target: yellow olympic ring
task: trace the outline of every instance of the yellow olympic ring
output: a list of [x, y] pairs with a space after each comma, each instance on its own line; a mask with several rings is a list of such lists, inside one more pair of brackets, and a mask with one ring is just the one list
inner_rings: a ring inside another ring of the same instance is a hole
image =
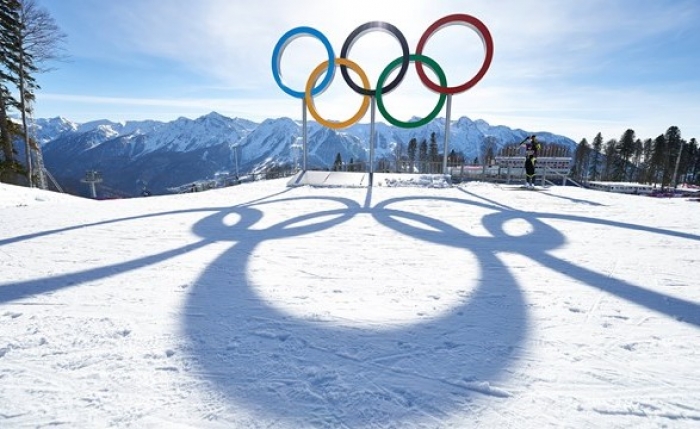
[[[348, 127], [360, 120], [364, 116], [368, 109], [370, 104], [370, 96], [364, 94], [362, 104], [355, 115], [346, 121], [329, 121], [320, 116], [316, 110], [312, 95], [312, 91], [321, 74], [325, 71], [332, 74], [335, 70], [328, 70], [329, 60], [323, 62], [312, 71], [307, 82], [305, 90], [305, 99], [309, 112], [317, 122], [331, 129], [340, 129]], [[370, 89], [370, 83], [367, 76], [357, 63], [345, 58], [335, 58], [335, 66], [345, 66], [356, 72], [359, 76], [365, 89]]]

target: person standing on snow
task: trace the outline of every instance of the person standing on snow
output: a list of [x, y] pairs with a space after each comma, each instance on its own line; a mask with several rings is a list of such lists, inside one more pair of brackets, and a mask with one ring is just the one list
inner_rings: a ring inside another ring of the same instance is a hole
[[521, 144], [520, 146], [525, 148], [525, 159], [526, 187], [529, 188], [534, 188], [535, 167], [539, 151], [541, 148], [541, 144], [537, 140], [535, 134], [527, 137]]

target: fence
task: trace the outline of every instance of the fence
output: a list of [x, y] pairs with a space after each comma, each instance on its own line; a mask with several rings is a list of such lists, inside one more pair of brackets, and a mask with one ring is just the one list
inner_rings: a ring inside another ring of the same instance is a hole
[[[447, 169], [444, 173], [450, 176], [453, 183], [475, 180], [511, 183], [511, 181], [525, 177], [524, 166], [525, 156], [497, 156], [490, 165], [484, 165], [448, 164]], [[253, 173], [239, 176], [226, 175], [209, 180], [200, 181], [168, 189], [172, 193], [198, 192], [210, 189], [236, 185], [244, 182], [285, 177], [295, 174], [298, 170], [290, 166], [289, 168], [280, 168], [260, 173]], [[564, 156], [558, 157], [550, 156], [538, 157], [536, 173], [542, 184], [565, 184], [568, 180], [576, 185], [581, 186], [569, 177], [572, 158]], [[429, 174], [443, 174], [443, 162], [427, 162], [402, 160], [397, 162], [383, 159], [376, 162], [373, 169], [374, 173]], [[309, 169], [314, 170], [352, 172], [370, 172], [369, 163], [361, 161], [352, 163], [343, 163], [334, 169]]]
[[[549, 179], [559, 179], [561, 185], [565, 185], [567, 181], [570, 181], [578, 186], [582, 186], [568, 177], [571, 171], [571, 157], [537, 157], [535, 175], [541, 179], [542, 185], [549, 184], [556, 184]], [[505, 176], [506, 183], [510, 183], [514, 176], [520, 178], [525, 176], [524, 166], [525, 160], [525, 156], [497, 156], [495, 161], [499, 171], [498, 176]]]
[[[445, 174], [449, 175], [454, 183], [473, 180], [489, 181], [510, 183], [511, 181], [525, 177], [524, 165], [526, 157], [522, 156], [496, 156], [489, 165], [448, 164]], [[541, 180], [541, 184], [559, 184], [564, 185], [568, 181], [580, 186], [582, 186], [570, 178], [572, 157], [568, 156], [539, 156], [536, 165], [536, 177]], [[376, 162], [373, 171], [379, 173], [426, 174], [443, 174], [443, 162], [381, 160]], [[334, 171], [351, 172], [369, 172], [369, 162], [355, 162], [353, 163], [341, 163]]]

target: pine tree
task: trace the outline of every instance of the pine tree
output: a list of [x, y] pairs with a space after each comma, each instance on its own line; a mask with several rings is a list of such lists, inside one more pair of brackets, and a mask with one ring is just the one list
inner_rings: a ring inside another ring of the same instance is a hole
[[664, 135], [660, 135], [654, 140], [652, 154], [650, 161], [650, 181], [655, 184], [661, 181], [663, 187], [663, 179], [665, 164], [665, 160], [667, 157], [667, 150], [666, 139]]
[[[31, 104], [35, 98], [35, 90], [39, 88], [34, 77], [37, 73], [50, 70], [41, 66], [45, 61], [62, 58], [58, 53], [58, 44], [64, 37], [46, 10], [37, 7], [34, 0], [0, 0], [0, 143], [2, 156], [0, 160], [0, 180], [15, 183], [21, 182], [18, 174], [23, 170], [20, 164], [15, 158], [16, 153], [13, 146], [14, 136], [21, 136], [24, 141], [26, 156], [26, 171], [28, 183], [32, 184], [32, 167], [31, 156], [32, 150], [41, 150], [36, 143], [31, 141], [28, 131], [28, 116], [32, 110]], [[22, 127], [13, 127], [8, 118], [10, 109], [16, 109], [21, 113]], [[11, 88], [17, 89], [18, 99], [13, 96]]]
[[8, 109], [18, 106], [18, 102], [11, 94], [9, 87], [12, 86], [16, 87], [18, 83], [18, 65], [20, 61], [18, 51], [19, 43], [18, 38], [19, 30], [19, 13], [21, 6], [18, 0], [0, 0], [0, 142], [2, 157], [0, 161], [0, 181], [14, 183], [18, 183], [17, 174], [19, 170], [19, 164], [15, 158], [15, 151], [13, 145], [13, 137], [12, 128], [8, 113]]
[[591, 162], [591, 176], [593, 180], [600, 180], [601, 157], [603, 146], [603, 138], [601, 133], [599, 132], [594, 139], [592, 144], [593, 150], [593, 158]]
[[431, 132], [430, 142], [428, 150], [428, 154], [429, 170], [430, 173], [434, 173], [439, 172], [438, 166], [440, 160], [438, 146], [436, 139], [436, 134]]
[[333, 171], [342, 171], [342, 161], [341, 154], [338, 152], [335, 158], [333, 165]]
[[401, 142], [397, 142], [395, 147], [394, 148], [396, 171], [397, 172], [403, 171], [402, 161], [403, 157], [403, 152], [404, 146]]
[[603, 180], [607, 181], [612, 180], [620, 180], [616, 177], [619, 173], [618, 169], [617, 152], [617, 141], [614, 139], [608, 141], [605, 145], [605, 156], [603, 166]]
[[689, 142], [690, 152], [689, 169], [687, 174], [690, 176], [690, 182], [696, 185], [700, 185], [700, 148], [696, 139], [694, 138]]
[[571, 174], [575, 179], [582, 180], [588, 180], [589, 172], [589, 160], [591, 149], [586, 139], [584, 137], [579, 143], [576, 148], [574, 156], [573, 165]]
[[642, 163], [643, 155], [643, 149], [644, 147], [642, 142], [640, 139], [636, 139], [634, 143], [634, 147], [633, 151], [632, 160], [633, 170], [630, 177], [632, 181], [641, 182], [643, 179], [642, 171], [640, 167]]
[[665, 135], [667, 145], [662, 186], [666, 187], [674, 185], [673, 181], [676, 163], [682, 149], [683, 142], [681, 138], [681, 134], [680, 129], [676, 126], [670, 126]]
[[420, 172], [423, 173], [427, 172], [428, 152], [428, 146], [426, 140], [422, 140], [419, 146], [419, 156], [420, 168]]
[[616, 152], [617, 152], [616, 170], [614, 175], [615, 180], [628, 181], [629, 177], [628, 171], [632, 171], [627, 167], [635, 151], [636, 136], [634, 131], [630, 129], [627, 129], [618, 143]]
[[39, 88], [34, 77], [37, 73], [49, 71], [49, 68], [42, 67], [42, 64], [52, 60], [62, 59], [60, 44], [66, 38], [47, 11], [37, 6], [35, 0], [20, 0], [21, 6], [19, 13], [19, 25], [17, 39], [19, 46], [18, 83], [17, 87], [19, 94], [19, 109], [22, 121], [22, 133], [25, 146], [27, 179], [32, 186], [32, 161], [31, 156], [32, 150], [40, 151], [41, 149], [36, 142], [31, 141], [27, 116], [32, 114], [32, 103], [35, 98], [35, 90]]
[[412, 138], [409, 142], [407, 150], [409, 163], [410, 165], [410, 172], [414, 173], [415, 169], [415, 165], [417, 150], [417, 142], [416, 138]]
[[644, 169], [642, 181], [645, 183], [650, 184], [654, 182], [653, 177], [653, 173], [652, 158], [654, 146], [654, 141], [651, 139], [646, 139], [643, 143], [642, 156], [644, 163]]
[[692, 175], [691, 165], [692, 165], [694, 154], [697, 149], [695, 139], [691, 139], [690, 142], [682, 141], [682, 149], [680, 159], [678, 172], [677, 179], [676, 183], [686, 183]]

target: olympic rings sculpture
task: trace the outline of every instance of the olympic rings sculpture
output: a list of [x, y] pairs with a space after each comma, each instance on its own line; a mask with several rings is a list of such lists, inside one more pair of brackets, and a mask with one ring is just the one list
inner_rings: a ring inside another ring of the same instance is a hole
[[[487, 27], [478, 19], [468, 14], [452, 14], [439, 19], [427, 28], [419, 40], [414, 54], [410, 54], [407, 41], [402, 32], [392, 24], [381, 21], [372, 21], [359, 26], [349, 34], [342, 47], [340, 57], [336, 58], [331, 44], [325, 35], [314, 28], [304, 26], [291, 29], [282, 36], [274, 47], [272, 58], [272, 73], [277, 84], [284, 92], [293, 97], [305, 100], [311, 115], [321, 124], [332, 129], [339, 129], [348, 127], [360, 120], [368, 110], [371, 97], [375, 97], [379, 111], [388, 122], [400, 128], [415, 128], [426, 124], [437, 117], [445, 103], [447, 96], [464, 92], [474, 86], [484, 77], [490, 66], [493, 56], [493, 40]], [[449, 86], [444, 72], [437, 62], [422, 53], [430, 38], [438, 31], [453, 24], [466, 25], [478, 33], [485, 47], [485, 57], [480, 69], [472, 78], [459, 85]], [[421, 82], [429, 89], [439, 94], [439, 99], [434, 109], [420, 120], [409, 122], [400, 121], [392, 116], [384, 105], [383, 96], [395, 89], [403, 81], [410, 63], [414, 63]], [[311, 36], [322, 42], [328, 55], [328, 59], [317, 66], [311, 73], [303, 91], [293, 90], [283, 83], [280, 68], [281, 57], [287, 46], [295, 39], [303, 36]], [[375, 89], [372, 89], [365, 73], [359, 65], [348, 58], [351, 48], [358, 39], [365, 34], [377, 30], [387, 32], [399, 42], [403, 55], [389, 63], [379, 76]], [[363, 97], [360, 109], [350, 118], [343, 121], [331, 121], [324, 118], [317, 112], [313, 98], [327, 89], [334, 79], [336, 66], [340, 67], [343, 78], [348, 86]], [[424, 65], [428, 66], [438, 77], [439, 83], [434, 83], [425, 72]], [[360, 78], [362, 85], [357, 85], [348, 72], [348, 68], [354, 71]], [[395, 69], [401, 67], [392, 81], [385, 85], [385, 82]], [[325, 77], [319, 82], [319, 78], [325, 71]]]

